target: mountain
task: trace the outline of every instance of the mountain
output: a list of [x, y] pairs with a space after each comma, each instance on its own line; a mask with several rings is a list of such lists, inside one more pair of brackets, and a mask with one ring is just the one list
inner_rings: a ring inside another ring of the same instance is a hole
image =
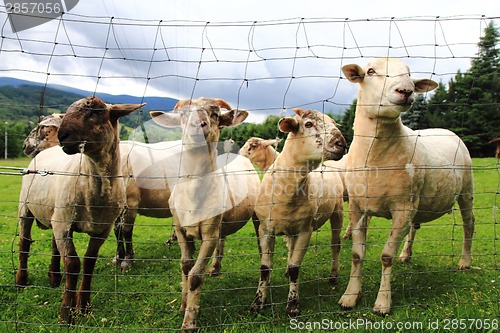
[[[35, 121], [39, 114], [46, 115], [57, 112], [62, 114], [71, 103], [80, 98], [93, 95], [93, 92], [78, 89], [66, 86], [49, 84], [45, 89], [42, 102], [41, 97], [45, 84], [37, 82], [5, 77], [0, 77], [0, 119], [9, 120], [30, 120]], [[119, 103], [130, 104], [147, 103], [146, 110], [160, 110], [167, 111], [172, 110], [178, 100], [166, 97], [143, 97], [127, 95], [116, 95], [101, 93], [95, 95], [108, 103]], [[121, 122], [132, 127], [136, 127], [139, 121], [143, 122], [150, 119], [149, 113], [144, 111], [121, 118]], [[39, 107], [42, 103], [43, 107]]]

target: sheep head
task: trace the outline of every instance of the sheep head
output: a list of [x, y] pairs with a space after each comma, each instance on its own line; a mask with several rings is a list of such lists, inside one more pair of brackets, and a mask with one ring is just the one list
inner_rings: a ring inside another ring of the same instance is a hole
[[267, 140], [260, 138], [256, 137], [252, 137], [247, 140], [243, 146], [239, 151], [239, 154], [246, 157], [252, 161], [253, 161], [258, 157], [256, 156], [260, 154], [270, 146], [275, 145], [281, 141], [281, 139], [267, 139]]
[[361, 106], [370, 118], [383, 118], [395, 120], [400, 116], [401, 112], [409, 110], [415, 99], [415, 93], [423, 93], [431, 91], [437, 87], [437, 83], [428, 79], [411, 79], [409, 67], [402, 61], [398, 59], [388, 58], [379, 58], [370, 62], [364, 67], [355, 64], [343, 65], [342, 70], [347, 79], [354, 83], [359, 83], [360, 87], [358, 91], [358, 105]]
[[317, 111], [312, 110], [294, 109], [296, 116], [283, 118], [279, 121], [278, 126], [281, 131], [289, 134], [285, 143], [285, 147], [289, 144], [300, 145], [300, 148], [295, 148], [296, 156], [304, 162], [319, 162], [323, 160], [340, 160], [346, 151], [346, 142], [341, 132], [337, 127], [335, 121], [327, 115]]
[[[181, 127], [183, 132], [183, 142], [186, 144], [195, 144], [214, 143], [218, 141], [221, 127], [236, 126], [245, 120], [248, 115], [248, 111], [238, 110], [233, 110], [229, 104], [222, 99], [210, 98], [197, 98], [199, 99], [183, 100], [179, 101], [174, 108], [174, 112], [167, 113], [159, 111], [152, 111], [150, 114], [155, 122], [160, 125], [166, 127]], [[230, 110], [222, 114], [221, 109]]]
[[100, 99], [92, 96], [75, 101], [67, 110], [59, 129], [58, 134], [59, 143], [62, 147], [64, 152], [71, 155], [81, 152], [91, 155], [114, 145], [118, 142], [118, 135], [117, 131], [118, 123], [118, 119], [141, 107], [146, 104], [106, 104]]
[[57, 133], [60, 125], [64, 116], [63, 114], [53, 114], [46, 117], [29, 133], [28, 137], [24, 140], [23, 147], [23, 152], [29, 157], [34, 157], [40, 152], [44, 150], [53, 146], [58, 145]]

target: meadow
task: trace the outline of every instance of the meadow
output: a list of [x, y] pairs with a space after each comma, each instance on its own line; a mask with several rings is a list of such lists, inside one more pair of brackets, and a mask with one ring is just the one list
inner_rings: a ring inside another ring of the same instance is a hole
[[[329, 232], [326, 225], [314, 233], [300, 276], [301, 315], [293, 321], [285, 315], [288, 282], [285, 276], [286, 248], [280, 237], [277, 241], [270, 299], [272, 303], [259, 314], [249, 312], [259, 279], [259, 258], [253, 226], [250, 222], [237, 233], [228, 237], [221, 275], [205, 278], [199, 320], [202, 332], [273, 332], [333, 330], [350, 331], [356, 322], [356, 331], [390, 330], [395, 332], [402, 331], [475, 331], [493, 332], [500, 322], [500, 226], [496, 216], [500, 198], [500, 168], [497, 160], [492, 158], [474, 159], [476, 226], [473, 243], [473, 268], [467, 272], [457, 270], [462, 244], [461, 214], [456, 210], [431, 223], [422, 225], [416, 236], [413, 259], [410, 264], [396, 263], [393, 272], [393, 310], [391, 315], [384, 317], [373, 314], [372, 309], [378, 291], [381, 270], [380, 254], [390, 229], [389, 220], [373, 218], [368, 231], [366, 260], [364, 266], [363, 295], [358, 306], [352, 311], [342, 311], [337, 304], [347, 285], [351, 263], [351, 240], [342, 240], [341, 273], [338, 286], [332, 287], [327, 283], [329, 268]], [[0, 175], [0, 332], [150, 332], [179, 330], [183, 318], [179, 312], [181, 298], [180, 251], [176, 244], [169, 246], [165, 243], [172, 231], [171, 220], [137, 217], [134, 233], [136, 262], [130, 270], [122, 272], [110, 262], [115, 254], [115, 237], [111, 234], [101, 249], [93, 280], [92, 313], [79, 318], [74, 327], [59, 327], [58, 315], [63, 287], [51, 288], [47, 276], [51, 250], [51, 231], [34, 228], [29, 265], [30, 273], [28, 286], [22, 290], [15, 286], [15, 274], [18, 263], [17, 207], [21, 175]], [[75, 233], [74, 237], [79, 255], [83, 255], [89, 236]], [[1, 166], [24, 167], [29, 163], [28, 158], [1, 161]], [[344, 230], [348, 223], [346, 206]]]

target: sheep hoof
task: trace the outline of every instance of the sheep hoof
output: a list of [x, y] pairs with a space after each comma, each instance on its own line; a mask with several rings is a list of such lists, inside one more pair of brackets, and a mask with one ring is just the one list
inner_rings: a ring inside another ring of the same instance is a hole
[[190, 332], [194, 332], [198, 330], [198, 328], [195, 324], [194, 326], [189, 325], [185, 324], [187, 325], [183, 325], [182, 328], [181, 332], [185, 333]]
[[18, 271], [17, 275], [16, 276], [16, 286], [19, 287], [23, 288], [27, 285], [28, 279], [28, 274], [24, 271]]
[[299, 304], [299, 300], [295, 298], [289, 301], [287, 306], [286, 313], [289, 317], [297, 317], [300, 313]]
[[460, 261], [458, 266], [459, 270], [470, 270], [471, 268], [471, 258], [469, 257], [464, 258], [462, 257]]
[[49, 278], [50, 284], [52, 288], [56, 288], [60, 286], [62, 278], [62, 275], [59, 273], [53, 273], [49, 272]]
[[328, 279], [328, 281], [329, 285], [334, 286], [338, 284], [338, 275], [334, 274], [332, 274]]
[[458, 268], [460, 269], [458, 270], [471, 270], [471, 268], [470, 264], [466, 265], [462, 264], [459, 264]]
[[220, 267], [211, 267], [207, 273], [208, 275], [213, 277], [216, 276], [220, 275], [221, 273]]
[[411, 256], [401, 254], [399, 258], [401, 262], [406, 263], [410, 263], [411, 259]]
[[343, 310], [349, 310], [353, 309], [356, 305], [359, 298], [360, 298], [360, 294], [347, 294], [349, 295], [344, 294], [341, 298], [338, 303]]
[[376, 303], [373, 310], [374, 312], [375, 313], [380, 315], [385, 316], [390, 314], [390, 307], [384, 306], [381, 305]]
[[125, 259], [121, 262], [120, 267], [121, 271], [124, 272], [132, 267], [133, 263], [134, 262], [130, 259]]
[[250, 308], [250, 313], [258, 313], [262, 310], [264, 305], [262, 301], [259, 299], [255, 299]]

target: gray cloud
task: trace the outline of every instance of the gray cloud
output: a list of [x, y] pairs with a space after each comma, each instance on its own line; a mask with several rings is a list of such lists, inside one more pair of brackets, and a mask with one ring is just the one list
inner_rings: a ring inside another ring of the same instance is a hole
[[[298, 106], [337, 113], [349, 106], [355, 96], [356, 87], [341, 78], [341, 65], [354, 62], [363, 64], [373, 57], [386, 55], [405, 58], [416, 77], [427, 77], [447, 82], [458, 69], [466, 70], [477, 51], [477, 43], [487, 22], [479, 16], [460, 16], [436, 19], [436, 15], [423, 17], [411, 16], [405, 19], [378, 19], [376, 6], [367, 1], [359, 9], [358, 16], [371, 19], [344, 19], [326, 18], [323, 10], [280, 3], [268, 4], [269, 9], [279, 8], [280, 12], [262, 12], [253, 7], [236, 11], [234, 2], [223, 2], [209, 7], [204, 1], [183, 2], [163, 3], [146, 1], [140, 6], [134, 1], [104, 1], [100, 3], [80, 2], [70, 13], [63, 16], [64, 26], [58, 20], [15, 34], [4, 25], [4, 39], [0, 56], [0, 68], [2, 75], [72, 86], [81, 89], [117, 94], [160, 96], [179, 98], [200, 97], [221, 97], [235, 106], [251, 111], [250, 121], [261, 121], [269, 114], [280, 115], [286, 110]], [[495, 1], [488, 3], [488, 13], [500, 9], [500, 5]], [[304, 19], [296, 18], [298, 9], [311, 16]], [[455, 7], [465, 12], [465, 3], [459, 1]], [[328, 0], [320, 3], [326, 9], [333, 7]], [[4, 12], [0, 19], [7, 19]], [[433, 7], [435, 13], [441, 9]]]

